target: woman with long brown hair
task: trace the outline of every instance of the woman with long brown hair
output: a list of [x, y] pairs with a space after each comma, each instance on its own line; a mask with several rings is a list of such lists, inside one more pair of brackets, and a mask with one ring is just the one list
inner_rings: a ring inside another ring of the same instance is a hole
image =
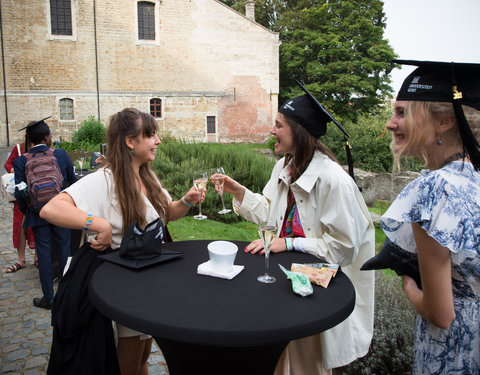
[[[288, 101], [281, 106], [270, 134], [276, 139], [275, 153], [286, 155], [275, 164], [270, 179], [261, 194], [256, 194], [228, 176], [224, 176], [224, 190], [234, 195], [233, 207], [236, 213], [255, 223], [275, 222], [278, 236], [272, 242], [271, 249], [273, 253], [285, 251], [307, 252], [331, 263], [340, 264], [355, 286], [357, 295], [355, 308], [350, 317], [335, 327], [320, 334], [290, 342], [279, 361], [275, 374], [331, 374], [331, 369], [345, 365], [367, 353], [373, 333], [373, 304], [374, 272], [364, 273], [359, 272], [360, 265], [374, 254], [374, 227], [362, 196], [353, 179], [346, 173], [326, 146], [317, 139], [326, 132], [326, 124], [330, 121], [323, 107], [319, 107], [309, 94]], [[254, 240], [245, 248], [245, 252], [263, 253], [262, 240]]]
[[[93, 174], [88, 175], [51, 200], [41, 211], [41, 217], [57, 225], [74, 229], [86, 229], [97, 234], [89, 237], [90, 247], [100, 251], [119, 248], [125, 231], [135, 220], [142, 228], [159, 217], [164, 224], [182, 217], [187, 213], [191, 205], [197, 203], [204, 198], [192, 187], [182, 199], [174, 202], [149, 165], [155, 158], [155, 154], [160, 141], [156, 133], [158, 126], [155, 120], [151, 115], [132, 108], [126, 108], [111, 117], [107, 135], [108, 148], [106, 165]], [[120, 368], [122, 375], [140, 375], [149, 374], [147, 361], [150, 353], [152, 341], [151, 337], [117, 324], [118, 339], [117, 350]]]

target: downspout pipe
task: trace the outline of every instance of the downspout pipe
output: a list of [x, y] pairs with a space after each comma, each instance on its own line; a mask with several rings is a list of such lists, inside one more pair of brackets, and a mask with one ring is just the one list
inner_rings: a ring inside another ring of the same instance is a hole
[[98, 55], [97, 36], [96, 15], [96, 1], [94, 0], [93, 1], [94, 24], [94, 29], [95, 51], [95, 62], [96, 78], [96, 82], [97, 104], [97, 111], [98, 121], [100, 121], [100, 108], [99, 87], [99, 81], [98, 60]]
[[3, 79], [4, 85], [3, 84], [4, 93], [5, 115], [6, 128], [7, 146], [8, 147], [10, 146], [9, 133], [8, 111], [7, 99], [6, 86], [6, 79], [5, 66], [4, 55], [3, 24], [2, 19], [1, 4], [1, 0], [0, 1], [0, 26], [1, 40], [2, 62]]

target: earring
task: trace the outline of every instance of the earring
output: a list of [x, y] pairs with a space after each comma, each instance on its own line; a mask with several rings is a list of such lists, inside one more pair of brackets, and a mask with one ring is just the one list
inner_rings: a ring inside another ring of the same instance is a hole
[[134, 154], [134, 150], [133, 147], [130, 151], [133, 156]]
[[442, 142], [439, 135], [437, 138], [436, 144], [437, 143], [438, 146], [441, 146], [442, 144]]

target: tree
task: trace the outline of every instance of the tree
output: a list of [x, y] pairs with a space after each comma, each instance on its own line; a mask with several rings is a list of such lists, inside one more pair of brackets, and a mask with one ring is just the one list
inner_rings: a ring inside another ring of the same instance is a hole
[[[376, 113], [378, 108], [392, 92], [390, 74], [394, 66], [391, 62], [395, 55], [387, 40], [383, 38], [385, 23], [382, 0], [255, 0], [256, 21], [272, 30], [280, 33], [280, 102], [303, 93], [296, 84], [295, 79], [302, 81], [310, 92], [334, 115], [342, 119], [356, 120], [359, 114]], [[245, 0], [221, 0], [243, 14], [245, 7]]]
[[383, 37], [385, 25], [385, 15], [383, 11], [383, 3], [379, 0], [343, 0], [303, 1], [289, 2], [287, 9], [281, 15], [275, 27], [281, 32], [280, 65], [281, 101], [300, 93], [294, 79], [302, 80], [308, 89], [326, 108], [339, 117], [355, 120], [359, 114], [375, 112], [377, 106], [384, 103], [384, 98], [392, 92], [389, 75], [394, 66], [390, 61], [395, 57], [394, 51]]

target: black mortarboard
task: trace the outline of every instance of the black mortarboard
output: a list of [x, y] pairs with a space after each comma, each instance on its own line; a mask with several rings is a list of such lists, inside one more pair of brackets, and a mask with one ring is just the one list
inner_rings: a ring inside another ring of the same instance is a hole
[[119, 251], [117, 251], [103, 255], [102, 258], [110, 262], [134, 269], [138, 269], [169, 260], [182, 256], [182, 253], [162, 248], [165, 231], [163, 223], [158, 217], [156, 220], [150, 223], [142, 230], [136, 222], [130, 225], [125, 232]]
[[303, 127], [312, 135], [317, 138], [324, 135], [327, 129], [327, 123], [331, 121], [343, 132], [346, 145], [347, 158], [349, 169], [349, 173], [354, 179], [353, 162], [350, 151], [350, 146], [347, 139], [349, 135], [344, 129], [325, 108], [297, 79], [296, 82], [305, 93], [306, 94], [292, 99], [283, 104], [279, 109], [279, 112], [292, 119]]
[[18, 130], [21, 131], [25, 129], [26, 129], [27, 134], [36, 134], [34, 133], [49, 134], [50, 132], [48, 125], [44, 122], [52, 116], [48, 116], [48, 117], [38, 121], [31, 122], [26, 126]]
[[476, 169], [480, 170], [480, 147], [475, 137], [472, 132], [463, 112], [462, 105], [466, 105], [474, 108], [480, 111], [480, 64], [448, 62], [418, 61], [409, 60], [393, 60], [393, 62], [405, 65], [412, 65], [418, 67], [405, 79], [397, 96], [397, 100], [410, 101], [449, 102], [453, 104], [460, 135], [463, 143], [464, 150], [469, 157]]
[[364, 263], [360, 269], [361, 270], [372, 270], [389, 268], [396, 272], [398, 276], [407, 275], [413, 278], [416, 282], [419, 288], [421, 289], [421, 280], [417, 254], [405, 251], [394, 243], [390, 241], [387, 237], [381, 250], [378, 254]]

